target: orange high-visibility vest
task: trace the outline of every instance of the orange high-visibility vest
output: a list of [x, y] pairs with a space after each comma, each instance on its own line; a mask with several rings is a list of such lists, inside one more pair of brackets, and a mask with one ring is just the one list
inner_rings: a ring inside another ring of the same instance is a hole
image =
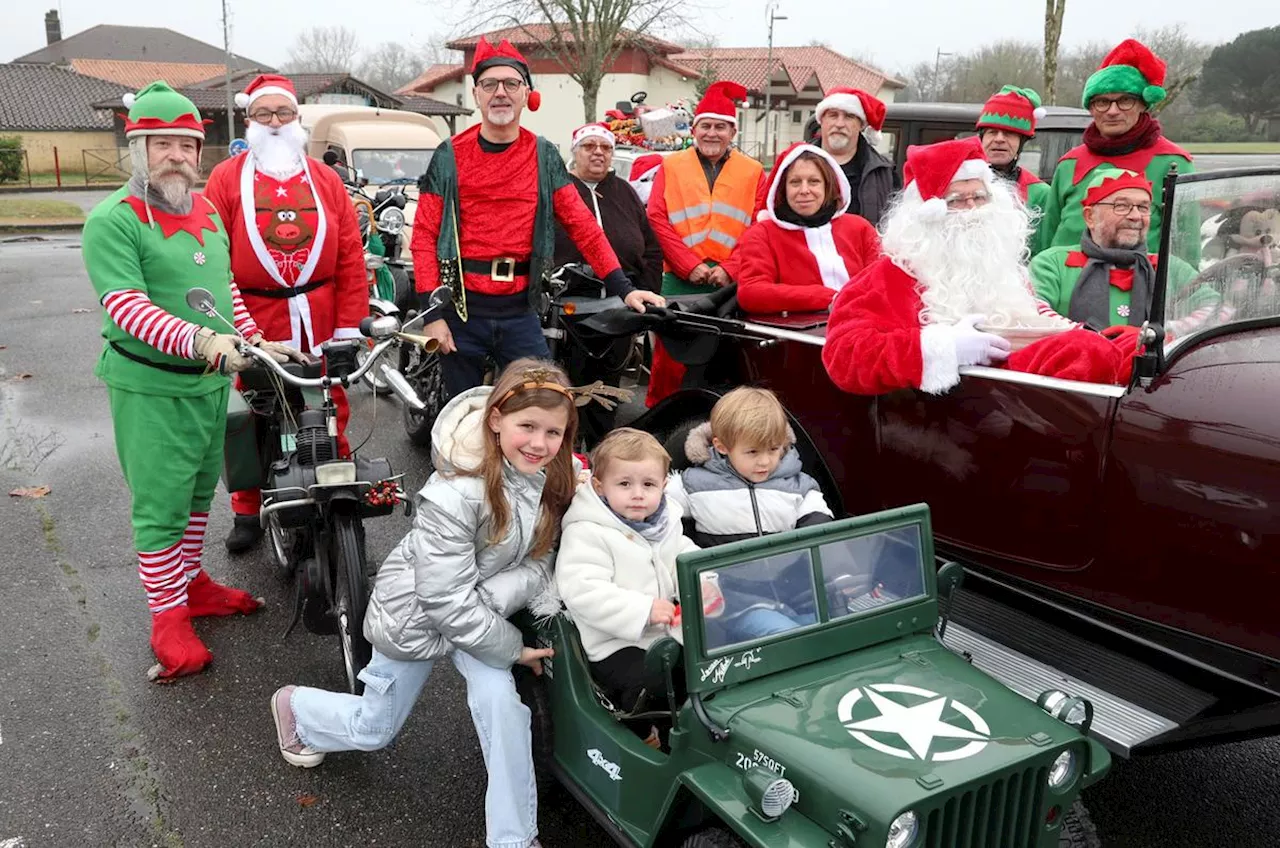
[[752, 222], [757, 188], [762, 170], [760, 163], [736, 150], [729, 155], [715, 181], [714, 194], [710, 189], [695, 147], [664, 159], [665, 198], [669, 221], [686, 246], [702, 259], [722, 262], [729, 257], [745, 230]]

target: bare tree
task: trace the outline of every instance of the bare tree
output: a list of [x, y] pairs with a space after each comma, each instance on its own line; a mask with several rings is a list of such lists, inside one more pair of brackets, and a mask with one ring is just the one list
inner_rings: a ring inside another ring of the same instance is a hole
[[367, 51], [357, 74], [362, 80], [391, 93], [419, 76], [425, 69], [433, 65], [447, 63], [451, 53], [445, 46], [444, 37], [432, 36], [423, 44], [414, 49], [397, 42], [385, 42]]
[[1065, 11], [1066, 0], [1046, 0], [1045, 9], [1043, 76], [1044, 89], [1042, 99], [1045, 104], [1056, 104], [1059, 47]]
[[349, 73], [354, 69], [360, 49], [358, 37], [354, 31], [342, 26], [314, 27], [300, 32], [290, 50], [289, 59], [285, 66], [286, 72], [299, 73]]
[[1150, 110], [1155, 114], [1162, 114], [1170, 110], [1181, 94], [1191, 87], [1198, 81], [1205, 63], [1212, 51], [1213, 46], [1196, 40], [1189, 35], [1182, 23], [1157, 29], [1138, 28], [1132, 36], [1141, 41], [1166, 62], [1165, 99]]
[[1041, 76], [1042, 55], [1039, 47], [1031, 42], [1002, 41], [953, 58], [949, 66], [950, 76], [946, 100], [962, 102], [983, 102], [1005, 85], [1016, 85], [1022, 87], [1034, 87]]
[[587, 121], [598, 120], [597, 103], [600, 87], [614, 60], [626, 48], [653, 49], [653, 39], [658, 31], [671, 29], [684, 23], [687, 3], [677, 0], [473, 0], [471, 20], [475, 26], [526, 27], [523, 32], [538, 43], [540, 52], [553, 58], [570, 78], [582, 87], [584, 116]]

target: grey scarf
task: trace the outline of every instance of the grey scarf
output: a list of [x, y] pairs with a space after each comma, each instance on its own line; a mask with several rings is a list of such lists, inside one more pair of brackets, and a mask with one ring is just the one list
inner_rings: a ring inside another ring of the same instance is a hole
[[1111, 267], [1133, 268], [1133, 284], [1130, 293], [1130, 311], [1126, 322], [1131, 326], [1141, 326], [1146, 320], [1151, 295], [1155, 281], [1155, 271], [1145, 250], [1145, 241], [1135, 249], [1103, 248], [1095, 243], [1087, 231], [1082, 235], [1081, 250], [1088, 259], [1081, 273], [1070, 300], [1067, 317], [1099, 331], [1114, 325], [1118, 317], [1110, 314]]
[[667, 534], [670, 520], [667, 508], [667, 501], [665, 493], [656, 511], [645, 519], [641, 521], [630, 520], [619, 514], [610, 507], [610, 511], [627, 527], [637, 533], [648, 542], [652, 544], [659, 542], [665, 538]]

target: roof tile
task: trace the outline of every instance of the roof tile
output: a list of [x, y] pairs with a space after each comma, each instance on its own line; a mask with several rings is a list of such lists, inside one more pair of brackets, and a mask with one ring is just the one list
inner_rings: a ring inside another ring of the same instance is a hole
[[72, 70], [84, 75], [117, 83], [137, 90], [156, 80], [165, 80], [171, 87], [178, 88], [215, 77], [222, 77], [225, 72], [225, 64], [197, 64], [91, 59], [72, 59], [71, 64]]
[[[784, 69], [794, 86], [802, 86], [811, 73], [816, 73], [823, 92], [839, 87], [855, 87], [877, 94], [882, 87], [901, 88], [905, 83], [873, 67], [856, 61], [825, 47], [773, 47], [774, 70]], [[686, 66], [700, 67], [709, 60], [719, 78], [738, 82], [756, 94], [763, 91], [768, 54], [768, 48], [713, 48], [706, 50], [689, 51], [669, 56], [671, 60]]]
[[96, 102], [109, 102], [123, 112], [122, 95], [130, 89], [124, 86], [48, 65], [9, 63], [0, 65], [0, 133], [15, 131], [91, 131], [112, 130], [113, 122], [111, 111], [94, 109]]

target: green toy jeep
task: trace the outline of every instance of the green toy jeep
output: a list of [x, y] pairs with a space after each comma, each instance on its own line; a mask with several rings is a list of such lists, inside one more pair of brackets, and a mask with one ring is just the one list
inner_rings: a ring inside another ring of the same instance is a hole
[[[576, 627], [563, 612], [526, 633], [531, 643], [556, 649], [542, 676], [520, 675], [517, 686], [533, 714], [534, 754], [541, 782], [555, 777], [621, 845], [740, 846], [807, 848], [1021, 848], [1084, 844], [1070, 814], [1081, 790], [1100, 779], [1111, 766], [1108, 751], [1087, 736], [1093, 708], [1087, 701], [1050, 689], [1033, 705], [944, 646], [937, 635], [946, 625], [945, 607], [963, 572], [955, 565], [936, 571], [928, 508], [917, 505], [686, 554], [678, 562], [683, 647], [673, 638], [661, 638], [646, 653], [646, 663], [665, 674], [665, 692], [650, 693], [650, 712], [619, 713], [594, 685]], [[648, 746], [630, 725], [645, 733], [653, 724], [665, 731], [662, 751]], [[749, 615], [770, 609], [774, 634], [752, 639], [762, 628]]]

